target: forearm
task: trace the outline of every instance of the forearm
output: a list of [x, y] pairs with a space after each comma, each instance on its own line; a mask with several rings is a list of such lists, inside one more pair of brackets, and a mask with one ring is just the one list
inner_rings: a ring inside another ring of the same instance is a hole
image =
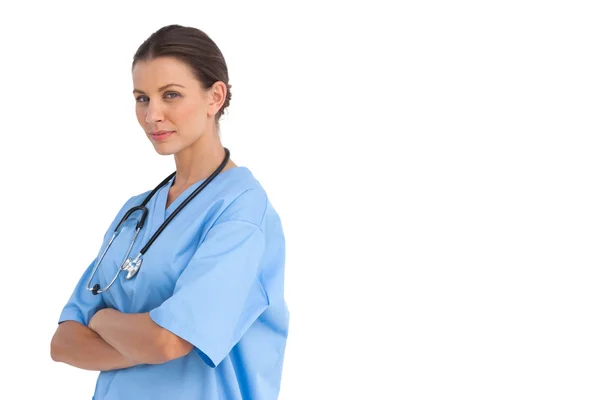
[[126, 357], [105, 341], [100, 335], [89, 328], [75, 321], [65, 321], [59, 325], [52, 340], [51, 347], [51, 356], [54, 361], [61, 362], [86, 370], [103, 371], [126, 368], [139, 364], [139, 363]]
[[147, 313], [141, 313], [125, 314], [113, 309], [102, 309], [92, 319], [90, 323], [90, 328], [99, 334], [107, 343], [113, 347], [120, 353], [129, 358], [137, 360], [149, 364], [159, 364], [168, 361], [167, 356], [164, 351], [165, 341], [166, 340], [164, 331], [152, 321]]

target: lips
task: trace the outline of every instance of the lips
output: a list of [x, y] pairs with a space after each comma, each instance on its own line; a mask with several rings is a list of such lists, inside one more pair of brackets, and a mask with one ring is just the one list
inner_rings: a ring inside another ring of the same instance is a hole
[[162, 131], [151, 132], [151, 134], [150, 134], [153, 140], [163, 140], [170, 136], [175, 131], [171, 131], [161, 130]]

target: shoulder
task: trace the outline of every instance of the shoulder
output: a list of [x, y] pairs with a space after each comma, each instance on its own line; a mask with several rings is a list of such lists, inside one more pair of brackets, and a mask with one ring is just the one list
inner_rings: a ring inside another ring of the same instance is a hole
[[227, 227], [226, 230], [232, 238], [250, 232], [265, 241], [266, 250], [273, 254], [280, 254], [284, 246], [285, 238], [281, 218], [269, 198], [267, 192], [248, 168], [238, 168], [228, 171], [235, 172], [229, 175], [224, 174], [214, 188], [220, 193], [213, 204], [218, 210], [212, 220], [209, 230]]
[[249, 169], [245, 167], [238, 167], [227, 171], [223, 175], [216, 186], [219, 198], [218, 200], [221, 204], [219, 216], [217, 222], [223, 222], [233, 220], [240, 221], [244, 221], [260, 227], [262, 225], [265, 215], [269, 209], [270, 205], [267, 193]]
[[[266, 223], [279, 218], [269, 199], [266, 191], [248, 167], [236, 167], [223, 172], [207, 185], [200, 196], [203, 200], [187, 206], [192, 209], [196, 207], [203, 219], [212, 220], [214, 224], [230, 221], [248, 222], [262, 229]], [[122, 207], [118, 216], [122, 216], [130, 208], [141, 205], [152, 190], [148, 190], [129, 198]]]

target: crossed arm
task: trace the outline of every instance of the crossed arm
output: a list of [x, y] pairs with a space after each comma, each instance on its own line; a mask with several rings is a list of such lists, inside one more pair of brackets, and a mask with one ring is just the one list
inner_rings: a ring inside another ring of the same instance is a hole
[[58, 326], [51, 343], [51, 356], [54, 361], [61, 362], [80, 368], [90, 370], [102, 371], [132, 367], [139, 364], [161, 364], [188, 354], [193, 346], [188, 342], [153, 322], [148, 313], [126, 314], [110, 308], [98, 310], [87, 326], [75, 321], [65, 321]]

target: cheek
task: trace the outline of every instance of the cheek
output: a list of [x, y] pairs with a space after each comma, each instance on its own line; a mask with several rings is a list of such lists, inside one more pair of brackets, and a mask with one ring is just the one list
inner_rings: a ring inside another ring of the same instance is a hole
[[173, 110], [173, 119], [182, 123], [187, 124], [191, 124], [195, 125], [203, 122], [202, 117], [202, 111], [199, 104], [189, 102], [191, 103], [183, 103], [181, 104]]
[[146, 124], [146, 112], [144, 108], [137, 106], [135, 111], [137, 119], [140, 125], [145, 126]]

